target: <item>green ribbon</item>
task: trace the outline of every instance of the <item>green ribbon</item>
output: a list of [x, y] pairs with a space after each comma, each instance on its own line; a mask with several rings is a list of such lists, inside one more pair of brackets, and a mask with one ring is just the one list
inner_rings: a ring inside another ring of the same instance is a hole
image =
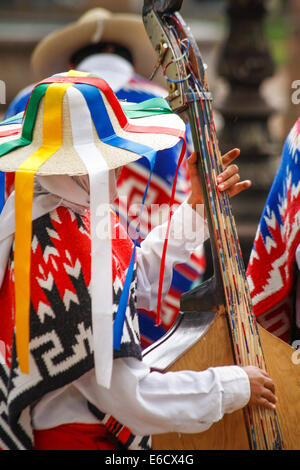
[[41, 99], [44, 95], [47, 89], [51, 84], [47, 83], [45, 84], [41, 84], [34, 89], [32, 93], [30, 101], [29, 101], [22, 129], [22, 134], [20, 138], [4, 143], [0, 147], [0, 157], [12, 151], [19, 147], [30, 145], [32, 141], [32, 136], [39, 103]]
[[5, 120], [0, 123], [0, 126], [5, 125], [9, 125], [7, 124], [15, 123], [13, 122], [23, 118], [24, 112], [24, 111], [21, 112]]
[[124, 102], [120, 102], [122, 108], [125, 114], [129, 118], [134, 119], [153, 116], [157, 115], [168, 114], [172, 114], [173, 112], [166, 100], [162, 98], [157, 97], [142, 102], [137, 104]]

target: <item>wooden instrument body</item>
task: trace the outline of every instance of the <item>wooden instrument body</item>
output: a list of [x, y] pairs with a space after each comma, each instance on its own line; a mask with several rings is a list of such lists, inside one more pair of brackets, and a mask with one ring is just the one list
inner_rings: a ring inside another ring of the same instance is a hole
[[[144, 353], [144, 359], [148, 365], [162, 372], [170, 371], [189, 370], [201, 371], [207, 368], [234, 364], [231, 341], [228, 331], [225, 309], [221, 308], [215, 316], [211, 313], [210, 326], [206, 318], [198, 329], [199, 339], [191, 346], [193, 339], [182, 326], [182, 322], [160, 342], [147, 349]], [[274, 382], [278, 398], [277, 411], [285, 449], [290, 450], [300, 450], [300, 365], [293, 362], [294, 349], [262, 328], [258, 325], [268, 371]], [[198, 434], [185, 434], [171, 433], [152, 436], [154, 450], [249, 450], [249, 442], [243, 409], [233, 413], [225, 415], [222, 420], [212, 425], [208, 430]], [[187, 349], [183, 346], [179, 357], [171, 364], [166, 367], [166, 361], [173, 361], [175, 356], [171, 351], [175, 352], [175, 345], [185, 344]]]

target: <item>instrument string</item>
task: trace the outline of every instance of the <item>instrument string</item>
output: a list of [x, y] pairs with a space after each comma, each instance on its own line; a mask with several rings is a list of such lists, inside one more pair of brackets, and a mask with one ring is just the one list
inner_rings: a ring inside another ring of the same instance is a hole
[[[163, 74], [165, 78], [168, 82], [176, 84], [181, 83], [185, 81], [188, 81], [191, 76], [191, 74], [189, 74], [182, 78], [177, 80], [171, 78], [167, 76], [167, 70], [169, 66], [177, 62], [181, 62], [182, 61], [188, 56], [189, 48], [190, 44], [188, 38], [183, 38], [182, 40], [179, 36], [175, 27], [169, 24], [168, 23], [168, 28], [172, 31], [176, 39], [176, 41], [182, 53], [182, 55], [173, 59], [167, 63], [163, 69]], [[163, 17], [168, 18], [172, 17], [172, 15], [168, 14], [164, 14]], [[174, 18], [176, 19], [177, 25], [181, 26], [179, 22], [177, 20], [175, 16]]]
[[[253, 320], [253, 315], [247, 297], [243, 292], [243, 286], [240, 281], [241, 275], [244, 271], [242, 263], [236, 248], [238, 241], [235, 230], [231, 232], [232, 225], [230, 217], [230, 203], [225, 193], [221, 195], [216, 188], [216, 167], [221, 171], [222, 165], [217, 150], [216, 137], [211, 125], [212, 119], [212, 114], [207, 112], [209, 100], [205, 100], [204, 105], [200, 94], [201, 110], [204, 114], [204, 132], [206, 147], [202, 143], [201, 148], [207, 149], [207, 157], [205, 160], [205, 171], [209, 190], [212, 194], [211, 200], [213, 213], [217, 229], [216, 231], [223, 274], [231, 324], [235, 347], [235, 352], [237, 363], [241, 365], [247, 365], [254, 364], [263, 366], [263, 362], [260, 356], [257, 344], [254, 337], [252, 324]], [[264, 422], [269, 424], [272, 432], [272, 441], [274, 441], [274, 429], [271, 418], [266, 420], [264, 410], [259, 409], [258, 416], [252, 408], [249, 411], [249, 426], [251, 430], [253, 448], [269, 449], [270, 446]], [[196, 111], [197, 122], [200, 123], [200, 116]], [[217, 214], [221, 220], [221, 225], [217, 219]], [[234, 233], [232, 237], [227, 236], [230, 233]], [[202, 96], [205, 91], [201, 90]], [[248, 330], [248, 323], [251, 325]]]

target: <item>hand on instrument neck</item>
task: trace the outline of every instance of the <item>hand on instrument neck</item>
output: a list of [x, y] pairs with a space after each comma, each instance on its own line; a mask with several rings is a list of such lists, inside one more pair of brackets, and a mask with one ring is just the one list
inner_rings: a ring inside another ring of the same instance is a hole
[[[221, 191], [227, 190], [229, 196], [232, 197], [238, 194], [251, 186], [251, 180], [240, 181], [239, 170], [238, 166], [234, 164], [230, 165], [240, 154], [240, 149], [233, 149], [222, 156], [222, 162], [224, 167], [224, 171], [218, 175], [217, 179], [218, 189]], [[205, 204], [204, 202], [201, 184], [199, 178], [199, 174], [197, 166], [197, 157], [196, 153], [192, 153], [188, 160], [187, 160], [191, 183], [192, 189], [188, 202], [195, 210], [197, 205]]]

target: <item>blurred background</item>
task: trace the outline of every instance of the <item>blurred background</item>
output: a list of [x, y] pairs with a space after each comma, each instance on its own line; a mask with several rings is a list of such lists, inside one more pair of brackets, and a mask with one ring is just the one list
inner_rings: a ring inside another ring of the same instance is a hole
[[[242, 151], [239, 163], [242, 177], [252, 179], [254, 185], [246, 194], [233, 200], [233, 209], [236, 219], [246, 265], [263, 207], [280, 159], [283, 141], [291, 127], [299, 116], [300, 86], [300, 61], [298, 47], [300, 31], [300, 0], [184, 0], [181, 13], [197, 41], [204, 61], [208, 66], [208, 81], [214, 97], [214, 108], [221, 151], [238, 146]], [[0, 117], [4, 116], [8, 104], [23, 87], [35, 82], [30, 67], [30, 56], [37, 43], [47, 34], [75, 20], [86, 10], [99, 5], [113, 11], [141, 13], [143, 0], [0, 0], [0, 83], [6, 94], [1, 93], [0, 106]]]

